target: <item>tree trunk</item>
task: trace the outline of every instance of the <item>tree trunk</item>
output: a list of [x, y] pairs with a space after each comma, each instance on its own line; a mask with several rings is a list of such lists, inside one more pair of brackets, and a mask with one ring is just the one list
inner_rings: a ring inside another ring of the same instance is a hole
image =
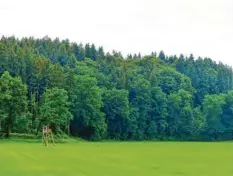
[[7, 120], [6, 121], [5, 135], [6, 138], [9, 138], [10, 134], [10, 128], [12, 123], [11, 116], [11, 112]]
[[37, 128], [36, 134], [37, 136], [41, 127], [41, 123], [42, 125], [41, 120]]
[[68, 136], [70, 136], [70, 119], [68, 122], [67, 128], [68, 132]]
[[9, 124], [7, 124], [5, 130], [5, 138], [9, 138]]

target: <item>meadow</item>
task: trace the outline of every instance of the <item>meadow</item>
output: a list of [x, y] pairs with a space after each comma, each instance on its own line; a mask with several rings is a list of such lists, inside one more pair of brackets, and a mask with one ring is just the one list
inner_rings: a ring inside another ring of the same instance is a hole
[[0, 141], [0, 176], [86, 176], [170, 176], [176, 175], [199, 176], [233, 176], [233, 142], [215, 142], [211, 143], [199, 142], [78, 142], [74, 143], [58, 144], [54, 147], [50, 144], [47, 148], [39, 143], [34, 143], [7, 141]]

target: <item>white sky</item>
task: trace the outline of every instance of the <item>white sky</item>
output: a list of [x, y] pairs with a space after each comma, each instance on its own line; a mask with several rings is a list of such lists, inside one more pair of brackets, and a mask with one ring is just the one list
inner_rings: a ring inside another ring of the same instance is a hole
[[213, 59], [233, 66], [233, 0], [0, 0], [0, 35], [22, 37], [27, 36], [42, 37], [47, 35], [53, 38], [58, 37], [62, 39], [68, 38], [70, 41], [86, 43], [88, 42], [104, 47], [105, 51], [111, 51], [114, 49], [121, 52], [125, 55], [129, 53], [135, 53], [150, 54], [152, 50], [158, 52], [163, 49], [166, 55], [183, 53], [188, 56], [191, 52], [194, 56], [209, 57]]

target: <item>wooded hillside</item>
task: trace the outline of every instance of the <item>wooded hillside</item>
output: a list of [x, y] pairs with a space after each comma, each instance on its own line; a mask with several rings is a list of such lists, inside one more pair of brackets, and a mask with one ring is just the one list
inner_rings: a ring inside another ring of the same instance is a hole
[[191, 55], [187, 57], [183, 55], [177, 56], [167, 56], [163, 51], [159, 53], [153, 52], [147, 56], [141, 56], [141, 54], [129, 54], [125, 59], [120, 52], [105, 53], [102, 47], [97, 48], [92, 44], [79, 44], [57, 39], [53, 40], [48, 37], [42, 39], [24, 38], [20, 40], [13, 37], [2, 37], [0, 41], [0, 122], [1, 132], [8, 137], [11, 132], [20, 133], [38, 134], [41, 130], [42, 125], [50, 125], [56, 134], [69, 134], [91, 140], [111, 139], [134, 140], [152, 139], [167, 140], [171, 139], [196, 140], [229, 140], [233, 138], [233, 97], [232, 68], [221, 63], [217, 63], [209, 58], [195, 58]]

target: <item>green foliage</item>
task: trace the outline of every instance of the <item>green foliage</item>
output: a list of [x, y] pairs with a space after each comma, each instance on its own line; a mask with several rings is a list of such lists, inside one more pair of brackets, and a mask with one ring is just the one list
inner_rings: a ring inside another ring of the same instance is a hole
[[0, 78], [0, 120], [4, 119], [3, 120], [4, 128], [5, 133], [8, 138], [10, 132], [17, 121], [18, 120], [24, 117], [27, 110], [27, 96], [26, 98], [27, 89], [26, 85], [22, 83], [21, 79], [17, 77], [12, 78], [8, 71], [4, 72]]
[[12, 139], [19, 139], [23, 140], [28, 139], [41, 139], [41, 136], [35, 135], [35, 134], [21, 133], [12, 133], [10, 134]]
[[167, 99], [166, 95], [162, 90], [160, 87], [152, 87], [151, 90], [151, 107], [149, 111], [150, 118], [149, 118], [147, 123], [149, 124], [148, 131], [148, 135], [152, 138], [160, 137], [165, 135], [165, 132], [168, 124], [166, 119], [168, 115]]
[[232, 139], [233, 133], [233, 91], [229, 91], [226, 96], [225, 99], [225, 103], [222, 109], [221, 120], [221, 122], [224, 127], [224, 138], [227, 139]]
[[223, 134], [223, 126], [221, 122], [222, 107], [223, 107], [225, 103], [225, 99], [224, 95], [207, 95], [204, 100], [203, 105], [203, 110], [206, 120], [206, 126], [208, 134], [209, 137], [212, 138], [217, 139], [222, 132]]
[[124, 90], [119, 90], [113, 89], [111, 90], [105, 90], [103, 93], [103, 99], [104, 105], [103, 110], [106, 115], [107, 120], [108, 124], [108, 137], [113, 138], [117, 139], [127, 137], [127, 129], [126, 122], [130, 120], [129, 117], [130, 110], [128, 98], [128, 91]]
[[192, 82], [193, 87], [196, 89], [195, 98], [195, 104], [200, 105], [203, 101], [205, 95], [212, 94], [227, 93], [227, 91], [232, 90], [232, 69], [228, 66], [221, 63], [218, 64], [212, 60], [208, 58], [204, 58], [204, 59], [200, 57], [195, 60], [194, 59], [192, 55], [186, 59], [182, 54], [179, 58], [179, 59], [175, 58], [173, 62], [177, 70], [178, 71], [190, 77]]
[[193, 133], [194, 127], [193, 123], [194, 123], [193, 111], [191, 107], [191, 97], [192, 97], [190, 93], [182, 89], [177, 92], [173, 93], [168, 96], [168, 113], [169, 111], [168, 120], [168, 132], [171, 136], [175, 136], [183, 139], [185, 137], [191, 136]]
[[73, 90], [72, 91], [72, 95], [71, 100], [72, 104], [71, 108], [75, 118], [72, 124], [71, 129], [72, 133], [77, 135], [78, 134], [84, 137], [95, 140], [101, 139], [105, 136], [107, 128], [105, 121], [105, 116], [103, 112], [101, 112], [101, 109], [103, 105], [101, 94], [102, 94], [101, 89], [97, 86], [97, 82], [96, 78], [91, 77], [87, 75], [76, 75], [75, 78], [75, 85]]
[[134, 132], [138, 139], [140, 140], [144, 138], [145, 138], [146, 131], [147, 127], [147, 122], [148, 114], [150, 107], [151, 103], [150, 96], [150, 85], [149, 81], [145, 80], [142, 76], [136, 76], [132, 82], [129, 92], [129, 101], [131, 106], [134, 110], [133, 113], [138, 112], [134, 115], [138, 115], [136, 116], [137, 126], [136, 131]]
[[60, 89], [56, 87], [55, 87], [51, 89], [47, 89], [45, 93], [43, 95], [41, 100], [40, 113], [40, 118], [41, 124], [46, 125], [50, 125], [53, 130], [53, 131], [58, 132], [62, 129], [66, 131], [68, 131], [69, 127], [69, 121], [73, 118], [71, 113], [69, 111], [69, 105], [67, 92], [63, 89]]
[[198, 138], [204, 130], [206, 120], [205, 117], [202, 112], [200, 108], [201, 107], [197, 107], [193, 109], [194, 124], [192, 125], [194, 125], [193, 132], [194, 138]]
[[166, 94], [170, 94], [170, 93], [178, 91], [181, 89], [183, 89], [190, 92], [191, 93], [193, 93], [194, 90], [191, 84], [191, 79], [186, 76], [181, 74], [170, 68], [165, 68], [165, 69], [160, 72], [159, 71], [158, 78], [158, 86], [162, 88], [162, 89]]
[[233, 138], [233, 94], [232, 69], [228, 66], [221, 63], [217, 63], [208, 58], [195, 58], [191, 55], [187, 57], [181, 54], [180, 57], [175, 56], [168, 56], [162, 51], [158, 54], [154, 52], [147, 56], [132, 53], [128, 55], [128, 59], [124, 59], [121, 52], [114, 50], [110, 53], [105, 53], [103, 47], [97, 47], [93, 44], [82, 44], [72, 43], [68, 40], [51, 39], [47, 36], [41, 39], [27, 38], [17, 39], [15, 37], [1, 38], [0, 43], [0, 132], [8, 136], [10, 132], [19, 133], [40, 134], [42, 124], [49, 124], [57, 134], [62, 135], [67, 134], [93, 140], [100, 140], [106, 138], [128, 140], [158, 139], [165, 140], [220, 140]]

